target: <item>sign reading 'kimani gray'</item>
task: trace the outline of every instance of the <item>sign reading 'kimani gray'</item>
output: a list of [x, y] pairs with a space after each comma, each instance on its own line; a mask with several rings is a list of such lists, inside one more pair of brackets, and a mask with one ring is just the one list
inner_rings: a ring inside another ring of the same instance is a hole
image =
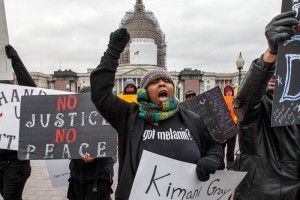
[[[272, 111], [271, 121], [272, 127], [289, 125], [300, 124], [300, 78], [299, 80], [300, 74], [300, 25], [296, 28], [298, 33], [289, 40], [283, 42], [279, 47], [277, 64], [276, 69], [276, 82], [274, 93], [274, 97]], [[293, 10], [297, 10], [297, 18], [300, 19], [300, 1], [288, 1], [284, 0], [282, 4], [282, 12]]]
[[198, 114], [203, 120], [207, 126], [210, 132], [219, 142], [223, 142], [228, 139], [236, 135], [237, 133], [236, 127], [230, 114], [228, 108], [226, 104], [223, 96], [219, 87], [216, 87], [203, 93], [185, 102], [179, 104], [179, 106], [184, 109], [190, 110]]
[[117, 150], [116, 145], [117, 143], [116, 132], [105, 120], [98, 112], [90, 99], [90, 93], [83, 94], [38, 96], [22, 97], [21, 104], [20, 133], [18, 156], [20, 160], [63, 159], [78, 159], [86, 153], [90, 153], [91, 157], [108, 157], [115, 156]]

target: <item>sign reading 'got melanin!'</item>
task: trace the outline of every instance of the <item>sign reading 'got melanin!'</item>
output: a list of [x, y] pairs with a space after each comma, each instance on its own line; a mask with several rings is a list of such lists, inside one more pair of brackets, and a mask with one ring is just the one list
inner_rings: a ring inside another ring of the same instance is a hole
[[38, 96], [22, 97], [21, 104], [20, 133], [18, 156], [20, 160], [53, 159], [78, 159], [86, 153], [90, 153], [91, 157], [110, 157], [116, 155], [116, 132], [105, 120], [98, 112], [90, 99], [90, 93], [84, 94]]

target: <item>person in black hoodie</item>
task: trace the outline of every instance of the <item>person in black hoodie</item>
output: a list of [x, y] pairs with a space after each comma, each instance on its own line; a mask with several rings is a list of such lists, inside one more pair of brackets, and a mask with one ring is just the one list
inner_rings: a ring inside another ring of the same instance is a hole
[[[138, 104], [126, 102], [111, 93], [114, 86], [115, 75], [119, 59], [130, 38], [129, 34], [125, 28], [121, 28], [111, 33], [108, 47], [98, 66], [91, 74], [91, 97], [94, 104], [101, 114], [116, 130], [118, 134], [118, 157], [119, 161], [118, 182], [115, 196], [116, 200], [128, 200], [143, 150], [147, 150], [157, 154], [186, 162], [197, 164], [195, 175], [202, 181], [207, 181], [212, 173], [224, 167], [223, 152], [221, 145], [212, 137], [203, 121], [198, 115], [192, 112], [178, 108], [179, 101], [174, 95], [174, 83], [170, 75], [167, 71], [158, 69], [149, 72], [141, 79], [140, 88], [137, 93]], [[164, 140], [158, 137], [147, 138], [145, 134], [150, 131], [161, 132], [169, 131], [170, 127], [174, 131], [180, 131], [192, 135], [189, 139], [182, 137], [175, 139]]]
[[[31, 173], [31, 168], [29, 160], [23, 161], [18, 160], [17, 155], [17, 151], [13, 150], [0, 149], [0, 192], [4, 200], [22, 200], [22, 195], [25, 184]], [[19, 85], [34, 87], [37, 87], [33, 80], [23, 63], [15, 49], [12, 46], [8, 45], [5, 48], [7, 57], [12, 60], [12, 66], [16, 76]], [[10, 81], [1, 81], [0, 83], [10, 84]]]
[[[111, 157], [103, 158], [93, 158], [89, 156], [91, 155], [87, 153], [80, 159], [72, 159], [69, 166], [70, 170], [69, 186], [68, 190], [68, 194], [67, 196], [69, 200], [111, 200], [110, 194], [113, 192], [111, 188], [113, 181], [112, 179], [114, 175], [113, 166], [113, 161]], [[90, 87], [83, 87], [80, 91], [80, 93], [88, 93], [91, 91]]]

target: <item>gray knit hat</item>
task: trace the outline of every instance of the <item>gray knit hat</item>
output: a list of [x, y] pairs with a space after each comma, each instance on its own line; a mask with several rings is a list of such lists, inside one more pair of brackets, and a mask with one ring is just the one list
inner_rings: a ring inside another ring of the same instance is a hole
[[173, 80], [172, 79], [171, 75], [168, 71], [160, 69], [156, 69], [154, 70], [149, 72], [143, 76], [140, 83], [140, 87], [145, 89], [154, 81], [160, 79], [166, 79], [170, 81], [173, 85], [173, 86], [175, 85]]
[[135, 84], [134, 80], [131, 79], [127, 79], [124, 83], [123, 92], [127, 86], [130, 85], [131, 85], [135, 87], [135, 90], [137, 90], [136, 83]]

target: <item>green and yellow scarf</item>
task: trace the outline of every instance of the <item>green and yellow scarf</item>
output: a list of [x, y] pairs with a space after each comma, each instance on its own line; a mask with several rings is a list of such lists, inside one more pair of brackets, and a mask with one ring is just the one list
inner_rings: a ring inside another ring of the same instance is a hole
[[157, 123], [157, 122], [165, 120], [175, 115], [178, 110], [178, 108], [179, 100], [174, 96], [167, 101], [162, 103], [161, 105], [158, 105], [151, 102], [148, 96], [146, 89], [138, 89], [137, 94], [137, 100], [139, 105], [139, 109], [140, 111], [139, 116], [147, 121], [147, 122], [152, 123]]

